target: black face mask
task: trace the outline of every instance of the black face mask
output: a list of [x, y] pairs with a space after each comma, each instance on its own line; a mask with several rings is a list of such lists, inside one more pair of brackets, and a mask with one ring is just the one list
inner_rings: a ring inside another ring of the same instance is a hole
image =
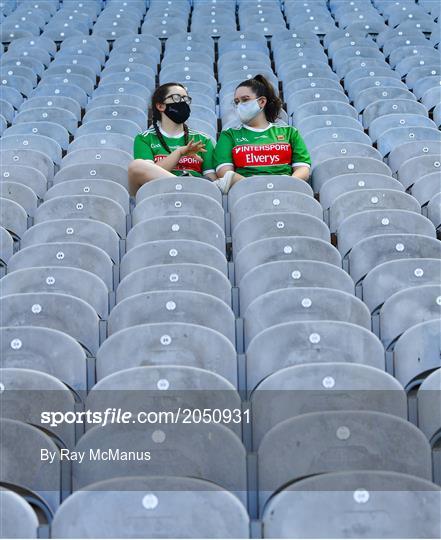
[[166, 116], [176, 124], [182, 124], [186, 122], [190, 115], [191, 110], [188, 104], [182, 101], [178, 103], [173, 103], [167, 104], [164, 112]]

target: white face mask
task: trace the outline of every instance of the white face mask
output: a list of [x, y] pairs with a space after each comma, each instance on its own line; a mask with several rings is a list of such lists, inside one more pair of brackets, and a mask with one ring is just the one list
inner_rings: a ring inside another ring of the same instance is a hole
[[246, 102], [238, 104], [237, 108], [237, 112], [240, 119], [242, 123], [246, 124], [257, 116], [262, 110], [258, 103], [258, 97], [254, 100], [250, 100]]

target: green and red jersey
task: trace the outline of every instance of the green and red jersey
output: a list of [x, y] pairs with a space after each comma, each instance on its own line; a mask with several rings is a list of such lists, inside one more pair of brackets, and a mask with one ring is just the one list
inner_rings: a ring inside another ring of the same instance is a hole
[[214, 154], [214, 161], [217, 173], [223, 166], [233, 166], [235, 171], [245, 177], [256, 175], [293, 175], [293, 167], [300, 166], [311, 166], [310, 156], [303, 140], [297, 129], [291, 126], [270, 124], [266, 129], [258, 129], [243, 125], [225, 130], [220, 134]]
[[[170, 172], [180, 177], [185, 171], [189, 173], [193, 176], [202, 176], [209, 173], [214, 173], [213, 157], [214, 151], [214, 147], [211, 139], [205, 135], [189, 129], [189, 139], [196, 141], [202, 141], [205, 146], [206, 152], [201, 152], [197, 154], [204, 160], [200, 161], [191, 156], [182, 156], [174, 170]], [[160, 165], [161, 160], [167, 157], [169, 154], [163, 146], [154, 129], [153, 127], [144, 132], [137, 135], [134, 141], [134, 159], [142, 159], [154, 162]], [[183, 132], [173, 137], [161, 130], [163, 137], [171, 152], [180, 147], [185, 146], [185, 137]]]

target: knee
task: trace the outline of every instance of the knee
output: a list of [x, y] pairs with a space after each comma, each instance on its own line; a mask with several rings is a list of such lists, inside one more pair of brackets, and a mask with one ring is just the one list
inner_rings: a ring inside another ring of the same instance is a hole
[[146, 169], [148, 168], [148, 164], [142, 159], [135, 159], [129, 164], [128, 168], [128, 172], [131, 176], [140, 174], [145, 173]]

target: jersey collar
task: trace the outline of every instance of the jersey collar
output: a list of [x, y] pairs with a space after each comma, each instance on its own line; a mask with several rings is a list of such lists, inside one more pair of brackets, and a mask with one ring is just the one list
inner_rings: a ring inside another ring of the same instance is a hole
[[158, 122], [159, 131], [160, 131], [162, 135], [168, 138], [176, 139], [180, 138], [184, 136], [184, 131], [181, 132], [177, 134], [171, 135], [164, 130], [163, 129], [161, 126], [162, 125]]
[[262, 128], [254, 128], [245, 124], [242, 124], [243, 127], [248, 130], [255, 132], [262, 132], [266, 131], [272, 127], [274, 126], [272, 125], [274, 124], [270, 123], [269, 124], [266, 128], [260, 129]]

